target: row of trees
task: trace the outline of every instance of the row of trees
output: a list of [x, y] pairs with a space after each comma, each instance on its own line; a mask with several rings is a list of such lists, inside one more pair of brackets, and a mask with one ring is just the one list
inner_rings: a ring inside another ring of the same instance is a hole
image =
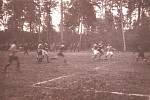
[[[86, 48], [90, 45], [95, 42], [99, 42], [99, 40], [102, 40], [112, 44], [117, 48], [121, 49], [125, 46], [127, 45], [127, 49], [131, 49], [131, 47], [135, 47], [137, 43], [138, 44], [144, 44], [145, 47], [150, 44], [150, 1], [148, 0], [70, 0], [70, 2], [63, 2], [63, 20], [61, 20], [63, 25], [63, 38], [65, 42], [69, 45], [74, 44], [72, 43], [80, 44], [82, 48]], [[0, 0], [0, 12], [1, 16], [0, 18], [1, 26], [3, 26], [5, 31], [12, 32], [22, 32], [26, 31], [32, 33], [38, 34], [38, 40], [44, 40], [48, 42], [48, 43], [52, 43], [58, 41], [62, 35], [55, 31], [53, 26], [51, 13], [60, 3], [55, 0]], [[81, 28], [85, 30], [83, 36], [82, 34], [78, 34]], [[83, 27], [79, 27], [82, 23]], [[99, 15], [99, 17], [96, 16]]]
[[[67, 29], [75, 30], [81, 21], [80, 19], [84, 18], [83, 19], [83, 23], [87, 30], [86, 32], [90, 37], [94, 35], [94, 33], [97, 33], [95, 37], [92, 38], [93, 42], [95, 40], [102, 40], [112, 44], [116, 47], [121, 49], [122, 51], [123, 47], [123, 43], [126, 42], [127, 48], [128, 49], [132, 49], [136, 47], [136, 45], [140, 44], [144, 46], [144, 47], [148, 47], [150, 44], [150, 1], [148, 0], [90, 0], [81, 0], [83, 1], [77, 0], [72, 0], [72, 5], [69, 9], [66, 16], [68, 17], [64, 19], [67, 19], [66, 24]], [[94, 8], [97, 7], [100, 11], [100, 17], [96, 19], [96, 14], [98, 14]], [[125, 35], [125, 37], [122, 36]]]
[[[23, 32], [25, 31], [31, 33], [38, 33], [39, 37], [39, 38], [41, 41], [40, 37], [43, 37], [43, 35], [47, 34], [47, 36], [45, 36], [44, 37], [46, 37], [46, 41], [50, 42], [51, 39], [48, 37], [51, 37], [55, 31], [54, 30], [52, 25], [51, 10], [52, 9], [56, 6], [57, 2], [50, 0], [3, 0], [3, 1], [1, 0], [1, 26], [3, 26], [3, 29], [8, 32], [16, 34], [14, 33], [19, 32]], [[14, 38], [16, 37], [15, 35]]]

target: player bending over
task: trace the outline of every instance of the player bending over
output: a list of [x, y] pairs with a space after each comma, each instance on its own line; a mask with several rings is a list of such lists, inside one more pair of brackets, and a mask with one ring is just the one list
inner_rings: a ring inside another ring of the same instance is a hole
[[95, 43], [93, 46], [92, 50], [93, 52], [93, 59], [96, 59], [98, 55], [99, 58], [99, 60], [104, 53], [103, 48], [103, 44], [101, 43], [97, 44], [99, 43]]

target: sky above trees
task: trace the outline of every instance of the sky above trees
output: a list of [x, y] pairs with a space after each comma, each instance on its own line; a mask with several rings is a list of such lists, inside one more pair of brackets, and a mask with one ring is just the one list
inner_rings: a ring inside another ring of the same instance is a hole
[[[115, 41], [117, 43], [122, 42], [121, 37], [121, 33], [127, 32], [137, 34], [132, 37], [137, 38], [137, 37], [134, 36], [137, 36], [145, 38], [149, 36], [150, 28], [150, 1], [148, 0], [71, 0], [71, 3], [65, 1], [70, 1], [68, 0], [62, 0], [63, 2], [63, 19], [61, 20], [60, 13], [61, 12], [60, 5], [60, 0], [0, 0], [1, 1], [0, 10], [0, 24], [2, 28], [3, 26], [4, 31], [15, 32], [22, 32], [37, 33], [40, 35], [48, 34], [44, 36], [51, 36], [53, 32], [54, 33], [63, 33], [61, 32], [67, 33], [66, 37], [71, 34], [77, 34], [81, 32], [79, 30], [81, 26], [84, 26], [85, 31], [82, 33], [88, 34], [92, 34], [96, 33], [97, 34], [104, 39], [108, 41], [111, 37], [111, 41]], [[63, 28], [59, 32], [60, 26], [63, 26]]]
[[[60, 0], [55, 0], [59, 2], [58, 6], [56, 8], [52, 9], [52, 22], [54, 26], [54, 28], [57, 30], [55, 31], [59, 31], [60, 22], [61, 18], [61, 12], [60, 8], [61, 10], [60, 5]], [[63, 2], [70, 2], [70, 0], [63, 0]]]

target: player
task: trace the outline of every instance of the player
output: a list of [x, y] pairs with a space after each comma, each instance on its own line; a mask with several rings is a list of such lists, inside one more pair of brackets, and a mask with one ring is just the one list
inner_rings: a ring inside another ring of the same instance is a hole
[[96, 58], [99, 54], [100, 52], [98, 50], [98, 44], [96, 42], [93, 46], [92, 50], [93, 52], [93, 59], [97, 59]]
[[42, 42], [38, 44], [37, 54], [37, 58], [38, 62], [42, 62], [42, 61], [44, 57], [45, 56], [46, 56], [47, 62], [48, 64], [49, 62], [48, 50], [47, 52], [45, 49], [46, 48], [48, 48], [44, 46]]
[[24, 56], [25, 54], [29, 55], [29, 51], [28, 53], [29, 50], [28, 43], [25, 43], [24, 46]]
[[111, 58], [113, 55], [113, 49], [111, 45], [109, 43], [106, 48], [106, 52], [107, 50], [106, 54], [105, 58], [106, 56], [106, 60], [109, 56]]
[[16, 41], [13, 41], [13, 42], [8, 50], [9, 50], [9, 57], [8, 64], [4, 67], [4, 71], [7, 72], [8, 67], [12, 64], [13, 61], [16, 61], [17, 65], [17, 69], [16, 69], [19, 73], [20, 71], [20, 64], [19, 57], [17, 55], [18, 50], [17, 49]]
[[63, 53], [65, 48], [65, 45], [63, 43], [61, 46], [60, 44], [59, 50], [57, 54], [58, 57], [63, 57], [64, 63], [67, 64], [67, 59], [66, 61], [65, 57]]
[[42, 62], [42, 61], [44, 57], [42, 53], [42, 51], [43, 45], [41, 41], [38, 45], [37, 50], [37, 60], [39, 63]]
[[100, 58], [104, 53], [104, 49], [103, 51], [104, 46], [103, 42], [100, 42], [98, 45], [98, 50], [100, 53]]
[[138, 58], [137, 56], [136, 61], [139, 61], [139, 59], [144, 60], [145, 60], [144, 49], [139, 45], [137, 48], [138, 54]]
[[48, 53], [49, 48], [48, 43], [45, 42], [44, 45], [44, 51], [45, 49]]

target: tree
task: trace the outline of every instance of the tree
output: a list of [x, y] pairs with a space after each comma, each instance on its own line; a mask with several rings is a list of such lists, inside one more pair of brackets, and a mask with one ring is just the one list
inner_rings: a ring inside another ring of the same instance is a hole
[[13, 23], [12, 21], [13, 25], [12, 23], [14, 29], [12, 30], [17, 31], [21, 31], [23, 26], [24, 20], [23, 19], [24, 15], [23, 17], [23, 12], [25, 5], [25, 1], [21, 0], [13, 0], [9, 3], [12, 9], [12, 15], [13, 13], [12, 17], [13, 21], [12, 19]]
[[[42, 1], [40, 0], [6, 0], [3, 5], [1, 22], [3, 25], [4, 26], [5, 24], [5, 31], [8, 27], [8, 31], [11, 33], [14, 33], [26, 31], [32, 33], [30, 32], [35, 33], [42, 33], [42, 31], [47, 30], [52, 30], [51, 15], [51, 9], [56, 6], [56, 5], [55, 1], [49, 0]], [[40, 35], [39, 36], [39, 38], [41, 34]], [[16, 37], [15, 35], [14, 37]], [[47, 28], [44, 28], [45, 27]], [[48, 34], [48, 31], [47, 32]]]
[[[84, 25], [84, 27], [89, 28], [93, 29], [91, 28], [94, 27], [96, 20], [96, 18], [94, 6], [91, 2], [90, 0], [72, 0], [72, 1], [68, 7], [68, 11], [63, 15], [65, 15], [64, 24], [66, 28], [67, 29], [72, 30], [73, 34], [78, 27], [78, 33], [81, 27], [80, 26]], [[79, 44], [81, 48], [82, 34], [80, 34], [80, 35]]]
[[24, 15], [25, 16], [24, 19], [26, 22], [27, 23], [29, 23], [29, 30], [30, 32], [34, 32], [34, 26], [33, 28], [34, 25], [32, 24], [35, 24], [37, 19], [36, 12], [37, 12], [36, 9], [37, 4], [32, 0], [26, 0], [25, 4]]
[[65, 20], [67, 26], [70, 27], [74, 27], [79, 26], [80, 20], [81, 22], [81, 18], [83, 18], [85, 26], [89, 27], [94, 25], [94, 24], [96, 20], [95, 11], [93, 6], [89, 0], [74, 0], [74, 1], [71, 5], [70, 3], [70, 8], [68, 10], [68, 14], [66, 14], [66, 20], [65, 18], [66, 22]]
[[53, 31], [52, 19], [51, 14], [52, 13], [51, 9], [55, 7], [56, 7], [56, 6], [58, 2], [50, 0], [45, 0], [44, 2], [43, 0], [43, 5], [44, 19], [44, 31], [46, 32], [47, 36], [47, 38], [46, 39], [49, 44], [53, 42], [54, 39], [52, 38], [54, 38], [53, 33], [54, 29]]
[[134, 20], [134, 22], [132, 26], [133, 26], [133, 29], [136, 33], [138, 35], [138, 39], [137, 44], [142, 44], [146, 48], [150, 43], [148, 38], [150, 37], [150, 29], [149, 31], [150, 26], [149, 21], [150, 23], [150, 16], [149, 18], [150, 13], [149, 8], [150, 10], [150, 1], [148, 0], [129, 0], [128, 5], [128, 15], [130, 18], [131, 21], [133, 16], [134, 10], [135, 12], [137, 8], [138, 10], [138, 18]]
[[2, 12], [3, 0], [0, 0], [0, 14]]

